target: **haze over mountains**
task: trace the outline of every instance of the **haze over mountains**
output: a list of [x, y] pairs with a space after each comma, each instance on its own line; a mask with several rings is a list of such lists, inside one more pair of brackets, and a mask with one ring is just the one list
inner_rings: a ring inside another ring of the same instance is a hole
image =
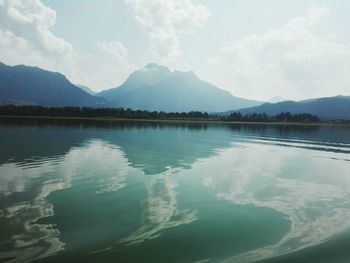
[[93, 91], [93, 90], [86, 86], [82, 85], [75, 85], [91, 95], [96, 95], [98, 92]]
[[324, 120], [339, 119], [350, 119], [350, 96], [334, 96], [336, 97], [331, 97], [303, 100], [298, 102], [292, 101], [286, 101], [275, 103], [266, 103], [262, 105], [254, 107], [239, 110], [242, 114], [263, 113], [270, 115], [274, 115], [278, 114], [282, 112], [289, 112], [294, 114], [303, 113], [309, 113], [315, 115]]
[[103, 97], [108, 100], [121, 107], [128, 108], [152, 111], [161, 111], [182, 112], [195, 111], [218, 112], [225, 111], [229, 109], [237, 109], [260, 105], [262, 102], [250, 100], [233, 96], [232, 94], [198, 78], [194, 72], [171, 71], [166, 67], [152, 63], [147, 65], [143, 68], [132, 73], [124, 83], [119, 87], [101, 92], [96, 95]]
[[0, 104], [27, 104], [49, 106], [80, 106], [103, 107], [119, 107], [153, 111], [179, 112], [198, 111], [215, 112], [224, 111], [259, 105], [263, 102], [261, 102], [235, 97], [228, 92], [220, 89], [213, 85], [201, 80], [192, 72], [170, 71], [167, 67], [154, 64], [149, 64], [143, 68], [132, 73], [129, 77], [120, 87], [107, 90], [97, 94], [88, 88], [83, 86], [76, 86], [69, 82], [62, 74], [50, 72], [36, 67], [30, 67], [21, 65], [12, 67], [1, 63], [0, 68]]
[[0, 104], [56, 106], [101, 107], [119, 107], [153, 111], [178, 112], [201, 111], [210, 112], [230, 112], [239, 110], [242, 114], [263, 113], [270, 115], [275, 115], [282, 112], [299, 113], [310, 113], [318, 116], [322, 119], [350, 119], [350, 96], [339, 96], [306, 100], [297, 102], [293, 101], [285, 101], [274, 103], [267, 103], [236, 97], [230, 93], [200, 79], [192, 72], [171, 71], [166, 67], [151, 63], [140, 69], [133, 72], [121, 86], [97, 93], [86, 87], [73, 85], [64, 75], [34, 67], [20, 65], [16, 66], [10, 66], [0, 63]]

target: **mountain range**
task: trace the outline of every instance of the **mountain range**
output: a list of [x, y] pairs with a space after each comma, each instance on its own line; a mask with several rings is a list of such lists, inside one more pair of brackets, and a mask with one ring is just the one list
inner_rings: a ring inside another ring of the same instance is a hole
[[151, 63], [140, 69], [133, 72], [121, 86], [100, 92], [96, 95], [106, 99], [121, 107], [128, 108], [152, 111], [181, 112], [196, 111], [217, 112], [254, 106], [262, 104], [262, 102], [250, 100], [234, 96], [232, 94], [198, 78], [194, 72], [171, 71], [166, 67]]
[[309, 113], [315, 115], [324, 120], [341, 119], [350, 120], [350, 96], [337, 96], [333, 97], [330, 97], [311, 99], [299, 101], [286, 101], [275, 103], [266, 103], [259, 106], [247, 108], [239, 110], [242, 114], [263, 113], [270, 115], [276, 115], [282, 112], [289, 112], [294, 114], [301, 113]]
[[105, 99], [91, 95], [74, 85], [63, 75], [59, 73], [51, 72], [35, 67], [31, 67], [22, 65], [14, 66], [10, 66], [0, 63], [0, 104], [32, 105], [53, 106], [79, 106], [102, 107], [109, 105]]
[[233, 96], [232, 94], [198, 78], [194, 72], [172, 71], [166, 67], [151, 63], [140, 69], [133, 72], [121, 86], [97, 93], [84, 86], [73, 84], [62, 74], [24, 65], [9, 66], [0, 62], [0, 104], [56, 106], [101, 107], [120, 107], [153, 111], [177, 112], [200, 111], [228, 114], [235, 110], [244, 114], [259, 113], [265, 113], [269, 115], [275, 115], [281, 112], [302, 113], [310, 113], [326, 120], [333, 119], [345, 119], [350, 120], [350, 96], [339, 96], [298, 101], [285, 101], [274, 103], [265, 103]]

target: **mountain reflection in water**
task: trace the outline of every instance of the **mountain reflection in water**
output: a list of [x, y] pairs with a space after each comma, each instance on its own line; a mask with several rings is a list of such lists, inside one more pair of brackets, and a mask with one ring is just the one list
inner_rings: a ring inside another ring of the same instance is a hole
[[[245, 262], [268, 259], [313, 248], [346, 231], [350, 226], [346, 219], [350, 216], [350, 161], [350, 129], [346, 127], [246, 125], [225, 125], [125, 122], [65, 121], [27, 120], [0, 121], [0, 225], [2, 234], [0, 238], [0, 258], [12, 262], [39, 260], [51, 262], [76, 259], [111, 262], [117, 258], [124, 262], [147, 260], [162, 262], [195, 261], [203, 260]], [[313, 254], [316, 262], [323, 262]]]

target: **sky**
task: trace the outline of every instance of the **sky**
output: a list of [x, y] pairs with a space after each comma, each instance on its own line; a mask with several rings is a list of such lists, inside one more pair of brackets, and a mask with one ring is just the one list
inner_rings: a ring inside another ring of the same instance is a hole
[[98, 91], [116, 87], [123, 83], [131, 72], [151, 62], [165, 65], [174, 70], [194, 71], [198, 77], [232, 93], [237, 96], [260, 100], [268, 100], [274, 97], [281, 97], [294, 100], [339, 95], [350, 95], [350, 0], [326, 0], [320, 1], [292, 0], [137, 0], [0, 0], [0, 61], [10, 65], [22, 64], [36, 66], [53, 71], [61, 72], [73, 83], [87, 86], [93, 90]]

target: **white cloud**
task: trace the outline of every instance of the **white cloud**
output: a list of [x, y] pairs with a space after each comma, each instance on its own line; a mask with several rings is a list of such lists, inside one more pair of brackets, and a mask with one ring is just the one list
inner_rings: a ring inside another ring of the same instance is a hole
[[114, 87], [122, 82], [130, 71], [132, 67], [128, 60], [127, 49], [119, 42], [109, 42], [103, 41], [98, 43], [97, 47], [107, 52], [112, 53], [112, 57], [102, 61], [93, 54], [89, 55], [82, 54], [76, 51], [70, 43], [54, 34], [50, 29], [56, 24], [56, 12], [38, 0], [24, 0], [20, 1], [10, 0], [0, 0], [0, 61], [12, 65], [19, 64], [34, 65], [48, 70], [57, 71], [63, 73], [74, 83], [86, 85], [94, 89], [100, 89]]
[[[39, 63], [42, 64], [48, 57], [53, 58], [59, 58], [63, 55], [70, 55], [73, 51], [71, 44], [53, 34], [49, 29], [55, 24], [56, 18], [56, 12], [47, 7], [37, 0], [27, 0], [19, 1], [3, 0], [0, 6], [0, 44], [3, 51], [1, 54], [1, 59], [9, 60], [13, 63], [17, 63], [23, 60], [35, 60], [35, 63]], [[39, 58], [40, 54], [47, 57], [43, 58]], [[26, 56], [22, 56], [22, 54], [27, 54]]]
[[179, 58], [182, 54], [180, 47], [180, 39], [181, 35], [191, 33], [205, 25], [206, 22], [210, 15], [210, 13], [206, 7], [199, 4], [195, 5], [189, 0], [156, 0], [152, 1], [144, 0], [126, 0], [127, 5], [131, 7], [135, 14], [135, 18], [149, 42], [149, 51], [158, 58], [163, 61], [171, 61]]
[[[126, 79], [133, 70], [137, 67], [129, 61], [128, 50], [121, 42], [117, 41], [107, 41], [103, 40], [96, 43], [96, 47], [102, 52], [97, 57], [93, 56], [90, 59], [90, 64], [94, 64], [94, 67], [89, 67], [94, 71], [98, 66], [99, 70], [99, 76], [95, 76], [95, 83], [91, 83], [95, 86], [101, 85], [105, 88], [115, 88], [117, 83], [120, 83]], [[92, 71], [91, 74], [95, 74]]]
[[209, 63], [220, 78], [218, 82], [227, 89], [238, 95], [258, 99], [268, 99], [277, 95], [294, 99], [309, 97], [328, 96], [339, 94], [349, 94], [350, 78], [350, 43], [339, 43], [336, 38], [322, 35], [316, 33], [318, 24], [331, 13], [327, 7], [314, 4], [308, 8], [303, 16], [292, 19], [282, 27], [270, 30], [260, 35], [250, 35], [242, 38], [220, 48], [218, 54], [210, 59]]
[[96, 43], [96, 46], [101, 50], [109, 54], [120, 64], [125, 66], [129, 66], [128, 57], [128, 50], [121, 42], [105, 41], [100, 41]]

